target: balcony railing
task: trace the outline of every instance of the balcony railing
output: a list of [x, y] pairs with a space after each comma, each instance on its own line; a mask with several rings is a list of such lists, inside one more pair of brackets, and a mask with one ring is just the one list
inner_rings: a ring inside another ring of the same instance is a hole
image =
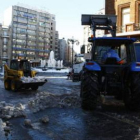
[[36, 40], [36, 38], [27, 37], [29, 38], [26, 40], [33, 41], [35, 42]]
[[37, 46], [41, 47], [44, 47], [44, 44], [40, 44]]
[[39, 39], [39, 42], [44, 42], [44, 40], [43, 39]]
[[29, 30], [36, 30], [36, 28], [34, 27], [28, 27]]
[[40, 38], [41, 37], [44, 37], [46, 35], [42, 34], [39, 33]]
[[4, 37], [9, 37], [9, 34], [2, 34], [2, 37], [6, 38]]
[[26, 38], [26, 36], [17, 36], [16, 38], [18, 39], [25, 40]]
[[34, 44], [28, 43], [27, 45], [32, 47], [36, 47], [36, 44]]
[[4, 51], [2, 52], [5, 52], [9, 49], [6, 48], [1, 49]]
[[126, 26], [121, 26], [117, 27], [117, 31], [115, 32], [120, 33], [129, 32], [136, 31], [140, 31], [140, 23], [135, 24], [137, 23], [130, 23], [128, 24], [124, 25]]

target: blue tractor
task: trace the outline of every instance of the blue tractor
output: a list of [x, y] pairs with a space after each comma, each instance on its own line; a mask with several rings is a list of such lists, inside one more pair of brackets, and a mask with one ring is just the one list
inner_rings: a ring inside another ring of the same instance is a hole
[[[91, 51], [91, 60], [89, 60], [85, 63], [83, 67], [83, 71], [81, 81], [81, 92], [80, 90], [81, 104], [82, 108], [86, 110], [93, 110], [96, 108], [97, 102], [98, 97], [102, 94], [107, 95], [112, 95], [116, 97], [116, 99], [120, 99], [124, 101], [126, 107], [130, 110], [136, 110], [140, 109], [140, 62], [137, 62], [137, 54], [135, 50], [134, 42], [137, 40], [133, 38], [120, 38], [116, 37], [116, 16], [114, 15], [82, 15], [82, 25], [90, 25], [93, 31], [93, 37], [88, 38], [88, 41], [91, 42], [92, 46]], [[97, 29], [103, 30], [110, 31], [110, 32], [112, 36], [110, 37], [98, 37], [100, 38], [95, 37], [95, 33]], [[119, 60], [114, 56], [110, 56], [105, 58], [104, 56], [112, 46], [115, 48], [115, 52], [118, 54]]]

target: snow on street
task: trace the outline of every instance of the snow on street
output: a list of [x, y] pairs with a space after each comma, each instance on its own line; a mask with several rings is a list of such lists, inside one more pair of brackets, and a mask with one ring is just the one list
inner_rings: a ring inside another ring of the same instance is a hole
[[67, 80], [67, 73], [48, 73], [42, 72], [38, 74], [41, 77], [47, 78], [48, 81], [36, 91], [28, 90], [20, 90], [17, 92], [7, 91], [4, 89], [3, 80], [0, 80], [0, 108], [2, 123], [0, 131], [2, 134], [3, 138], [23, 140], [38, 140], [36, 139], [45, 140], [68, 140], [72, 139], [81, 140], [99, 140], [97, 139], [104, 140], [139, 140], [140, 136], [139, 130], [140, 118], [140, 112], [130, 112], [126, 110], [122, 102], [111, 100], [113, 98], [107, 98], [105, 104], [99, 104], [96, 110], [92, 112], [83, 111], [80, 106], [80, 96], [79, 98], [80, 90], [80, 82], [72, 82], [71, 80]]

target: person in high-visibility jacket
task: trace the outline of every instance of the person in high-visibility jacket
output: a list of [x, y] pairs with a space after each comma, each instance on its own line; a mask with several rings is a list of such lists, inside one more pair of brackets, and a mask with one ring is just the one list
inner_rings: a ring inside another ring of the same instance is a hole
[[112, 46], [111, 49], [110, 49], [106, 52], [104, 53], [102, 58], [102, 62], [105, 63], [107, 58], [116, 58], [118, 64], [123, 64], [124, 62], [124, 60], [123, 62], [116, 51], [114, 46]]

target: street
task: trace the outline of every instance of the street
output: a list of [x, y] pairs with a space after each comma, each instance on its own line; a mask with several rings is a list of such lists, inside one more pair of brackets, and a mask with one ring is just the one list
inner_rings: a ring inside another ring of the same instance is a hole
[[[110, 140], [140, 140], [140, 112], [133, 112], [127, 111], [124, 106], [123, 102], [114, 100], [114, 98], [110, 97], [106, 97], [106, 99], [103, 103], [98, 105], [96, 110], [92, 112], [82, 110], [80, 106], [80, 96], [79, 98], [80, 90], [80, 82], [72, 82], [71, 80], [67, 80], [66, 73], [61, 74], [43, 73], [39, 75], [47, 78], [48, 82], [36, 91], [26, 90], [21, 90], [17, 92], [7, 91], [4, 89], [3, 80], [0, 80], [0, 110], [2, 102], [5, 106], [16, 106], [18, 103], [21, 106], [23, 114], [18, 116], [12, 115], [8, 118], [1, 113], [2, 122], [1, 122], [0, 132], [1, 136], [0, 140], [55, 140]], [[44, 117], [48, 117], [50, 119], [46, 121], [39, 121]], [[31, 120], [29, 124], [25, 126], [25, 119]], [[4, 130], [6, 125], [9, 129], [8, 131]]]

